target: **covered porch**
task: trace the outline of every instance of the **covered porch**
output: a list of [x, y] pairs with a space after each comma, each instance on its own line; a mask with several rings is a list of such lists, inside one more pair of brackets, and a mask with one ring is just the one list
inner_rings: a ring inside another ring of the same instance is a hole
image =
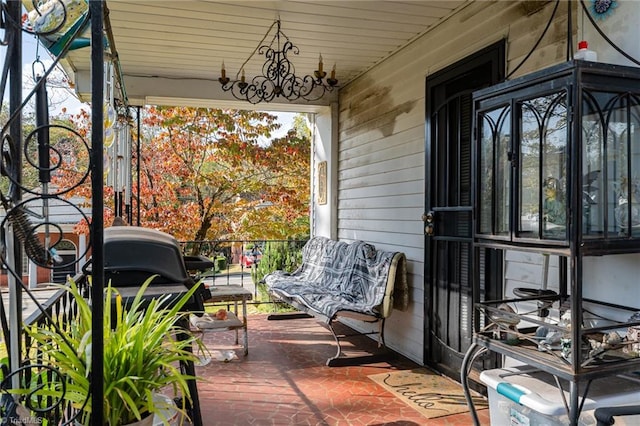
[[[147, 104], [301, 112], [309, 113], [313, 134], [311, 234], [349, 241], [362, 240], [407, 254], [410, 309], [393, 315], [388, 323], [387, 345], [399, 355], [397, 362], [331, 369], [323, 363], [333, 352], [330, 335], [315, 325], [267, 322], [263, 317], [250, 317], [250, 356], [197, 368], [203, 379], [198, 385], [203, 424], [227, 424], [239, 415], [238, 424], [471, 424], [468, 413], [427, 420], [369, 380], [368, 376], [378, 372], [429, 366], [456, 379], [473, 337], [474, 301], [503, 297], [521, 277], [501, 276], [510, 265], [536, 270], [517, 283], [538, 284], [538, 259], [487, 258], [485, 288], [475, 288], [472, 249], [473, 187], [471, 91], [572, 59], [577, 33], [612, 61], [627, 63], [608, 50], [588, 23], [586, 2], [538, 1], [498, 2], [468, 1], [410, 2], [370, 1], [318, 2], [305, 1], [247, 2], [190, 1], [172, 2], [110, 0], [90, 2], [92, 28], [78, 48], [57, 53], [79, 97], [93, 104], [94, 132], [91, 138], [95, 183], [92, 237], [95, 279], [94, 301], [101, 295], [102, 190], [103, 102], [112, 100], [118, 113], [127, 113]], [[337, 84], [314, 101], [274, 99], [257, 103], [233, 95], [219, 79], [259, 75], [265, 60], [255, 52], [268, 28], [277, 21], [300, 53], [292, 58], [298, 75], [313, 75], [323, 67], [330, 77], [335, 62]], [[600, 24], [610, 33], [623, 37], [626, 30], [615, 22], [640, 13], [635, 8]], [[473, 364], [475, 371], [497, 367], [502, 359], [486, 357]], [[211, 350], [225, 340], [213, 332], [204, 339]], [[481, 411], [481, 421], [488, 422], [487, 410]], [[94, 395], [100, 395], [98, 377]], [[362, 324], [348, 323], [357, 330]]]

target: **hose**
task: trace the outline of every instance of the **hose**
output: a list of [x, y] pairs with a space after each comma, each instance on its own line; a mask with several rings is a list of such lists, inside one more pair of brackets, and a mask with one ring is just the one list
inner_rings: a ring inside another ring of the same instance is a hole
[[[474, 341], [465, 354], [461, 367], [461, 382], [464, 394], [471, 416], [473, 420], [474, 426], [481, 426], [470, 391], [468, 380], [468, 376], [474, 362], [477, 357], [487, 351], [487, 349], [478, 345]], [[477, 348], [481, 349], [476, 351]]]

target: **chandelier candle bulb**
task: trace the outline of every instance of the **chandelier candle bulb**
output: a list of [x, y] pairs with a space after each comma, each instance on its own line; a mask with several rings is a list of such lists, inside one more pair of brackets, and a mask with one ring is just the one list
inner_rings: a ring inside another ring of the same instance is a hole
[[245, 80], [245, 72], [244, 67], [241, 71], [241, 82], [243, 82], [244, 84]]
[[223, 86], [228, 83], [229, 83], [229, 78], [226, 77], [226, 72], [225, 65], [224, 61], [222, 61], [221, 70], [221, 75], [219, 79], [218, 77], [218, 80]]
[[335, 79], [336, 69], [336, 64], [334, 64], [331, 71], [331, 79]]
[[321, 53], [319, 56], [318, 70], [321, 74], [323, 71], [323, 59]]

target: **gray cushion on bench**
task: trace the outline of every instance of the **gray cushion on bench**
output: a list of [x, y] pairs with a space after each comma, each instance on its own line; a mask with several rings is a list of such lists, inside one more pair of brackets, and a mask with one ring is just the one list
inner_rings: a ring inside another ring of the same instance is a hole
[[352, 311], [380, 317], [379, 308], [385, 295], [392, 261], [396, 253], [376, 250], [375, 246], [361, 241], [350, 243], [336, 241], [323, 237], [314, 237], [303, 247], [303, 265], [291, 275], [280, 270], [266, 276], [264, 280], [272, 293], [295, 300], [329, 318], [333, 318], [338, 311]]

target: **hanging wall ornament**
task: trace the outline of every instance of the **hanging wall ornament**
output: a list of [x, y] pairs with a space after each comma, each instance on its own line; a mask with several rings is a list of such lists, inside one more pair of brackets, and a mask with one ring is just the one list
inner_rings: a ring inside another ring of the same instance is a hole
[[613, 13], [613, 11], [617, 6], [617, 0], [591, 0], [591, 6], [590, 11], [592, 15], [595, 19], [602, 20], [606, 18]]

